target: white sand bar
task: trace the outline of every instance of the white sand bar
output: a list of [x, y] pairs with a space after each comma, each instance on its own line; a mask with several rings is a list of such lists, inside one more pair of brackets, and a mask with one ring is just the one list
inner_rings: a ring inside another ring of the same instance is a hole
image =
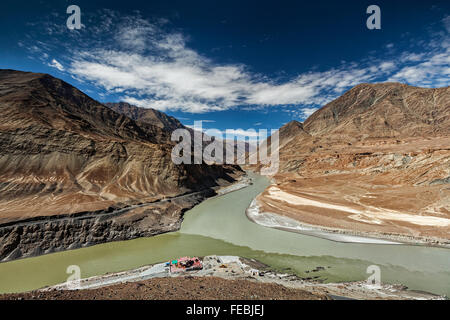
[[260, 207], [255, 199], [248, 208], [246, 212], [247, 217], [252, 221], [262, 226], [293, 232], [321, 238], [333, 241], [349, 243], [381, 244], [388, 244], [392, 245], [401, 243], [393, 241], [368, 237], [338, 233], [328, 232], [319, 228], [306, 226], [303, 224], [293, 219], [273, 213], [260, 211]]
[[273, 186], [269, 188], [267, 197], [276, 200], [285, 202], [297, 206], [310, 206], [334, 210], [350, 213], [353, 214], [347, 217], [349, 218], [367, 223], [378, 224], [383, 223], [383, 220], [400, 221], [418, 225], [427, 226], [446, 227], [450, 226], [450, 219], [440, 217], [417, 215], [401, 213], [397, 211], [369, 206], [365, 206], [365, 210], [360, 210], [341, 205], [330, 204], [302, 197], [288, 193]]

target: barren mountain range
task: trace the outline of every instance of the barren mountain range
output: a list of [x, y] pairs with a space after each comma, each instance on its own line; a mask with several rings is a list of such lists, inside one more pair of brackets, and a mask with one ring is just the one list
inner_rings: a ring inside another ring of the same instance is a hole
[[[218, 165], [174, 165], [170, 158], [174, 142], [169, 140], [173, 130], [185, 127], [176, 119], [156, 110], [139, 108], [125, 103], [101, 104], [65, 82], [48, 75], [10, 70], [0, 70], [0, 180], [0, 261], [9, 260], [104, 242], [153, 235], [178, 229], [184, 212], [207, 197], [215, 194], [217, 188], [235, 181], [243, 172], [238, 166]], [[379, 237], [395, 237], [448, 245], [450, 240], [450, 88], [429, 89], [412, 87], [396, 83], [360, 84], [317, 111], [303, 123], [293, 121], [280, 128], [280, 170], [273, 178], [273, 183], [258, 199], [261, 211], [289, 217], [304, 225], [313, 226], [335, 232], [355, 233]]]
[[123, 102], [117, 103], [106, 103], [105, 105], [118, 113], [126, 115], [133, 120], [141, 124], [145, 123], [146, 124], [155, 126], [168, 131], [172, 131], [184, 127], [180, 121], [173, 117], [169, 116], [164, 113], [154, 109], [148, 108], [142, 108]]
[[295, 219], [305, 226], [314, 226], [334, 232], [351, 233], [394, 238], [405, 240], [414, 239], [429, 243], [449, 244], [450, 238], [450, 87], [435, 89], [419, 88], [397, 83], [382, 83], [358, 85], [311, 115], [303, 124], [295, 121], [289, 123], [280, 129], [280, 171], [273, 177], [275, 181], [258, 199], [262, 211], [286, 216]]
[[[138, 121], [117, 112], [92, 99], [74, 87], [49, 75], [6, 70], [0, 70], [0, 170], [0, 260], [32, 255], [108, 241], [125, 239], [175, 230], [179, 225], [183, 212], [214, 192], [212, 188], [228, 184], [243, 172], [238, 167], [210, 165], [176, 165], [170, 160], [173, 144], [169, 142], [170, 131], [181, 124], [175, 119], [155, 111], [146, 111], [147, 116]], [[151, 202], [155, 205], [142, 206]]]

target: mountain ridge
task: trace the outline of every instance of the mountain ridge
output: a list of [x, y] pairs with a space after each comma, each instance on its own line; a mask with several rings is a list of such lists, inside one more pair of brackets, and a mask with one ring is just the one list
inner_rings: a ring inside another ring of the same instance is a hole
[[[404, 136], [443, 133], [449, 133], [450, 122], [449, 97], [449, 87], [437, 88], [427, 88], [413, 87], [405, 84], [391, 83], [361, 84], [347, 91], [343, 95], [327, 104], [310, 116], [304, 123], [304, 129], [313, 136], [329, 133], [358, 136], [358, 129], [364, 134], [386, 136]], [[430, 110], [429, 105], [433, 105], [434, 110]], [[374, 117], [380, 121], [375, 122]]]
[[[195, 165], [175, 165], [171, 159], [172, 144], [167, 141], [168, 133], [155, 125], [143, 125], [105, 106], [64, 81], [45, 74], [38, 74], [9, 70], [0, 70], [0, 115], [3, 120], [0, 127], [0, 224], [11, 223], [15, 221], [39, 218], [39, 224], [0, 228], [0, 239], [5, 245], [0, 250], [0, 260], [39, 254], [76, 246], [83, 246], [108, 241], [154, 235], [179, 228], [183, 212], [205, 198], [214, 194], [214, 188], [229, 184], [242, 174], [239, 167], [201, 164]], [[105, 218], [99, 219], [93, 214], [79, 222], [74, 217], [54, 224], [46, 221], [58, 215], [73, 216], [79, 212], [92, 213], [106, 213]], [[128, 209], [139, 203], [149, 203], [136, 219], [134, 211]], [[161, 200], [188, 194], [193, 194], [177, 201], [157, 203]], [[108, 214], [117, 210], [124, 213], [119, 217]], [[49, 233], [51, 228], [52, 237], [44, 237], [45, 232]], [[97, 229], [96, 236], [90, 233]]]
[[138, 107], [125, 102], [116, 102], [118, 103], [106, 102], [105, 106], [138, 122], [156, 126], [164, 130], [171, 131], [175, 130], [179, 128], [185, 128], [185, 126], [177, 119], [162, 112], [155, 109]]
[[450, 190], [448, 186], [450, 175], [450, 87], [438, 88], [419, 88], [397, 83], [382, 83], [378, 84], [361, 84], [349, 90], [314, 113], [301, 126], [307, 134], [300, 130], [289, 130], [300, 126], [293, 121], [280, 128], [279, 171], [273, 177], [273, 183], [257, 198], [261, 211], [282, 215], [296, 220], [301, 224], [340, 233], [366, 235], [370, 237], [407, 240], [420, 243], [450, 245]]

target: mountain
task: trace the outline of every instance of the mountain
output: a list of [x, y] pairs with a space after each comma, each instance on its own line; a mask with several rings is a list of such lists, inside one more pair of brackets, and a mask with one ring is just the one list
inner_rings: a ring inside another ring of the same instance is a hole
[[337, 99], [328, 104], [312, 115], [305, 122], [304, 127], [307, 132], [314, 136], [332, 135], [336, 138], [346, 136], [356, 140], [365, 137], [404, 137], [448, 134], [450, 130], [450, 102], [449, 87], [434, 89], [414, 87], [398, 83], [380, 83], [378, 84], [362, 84], [353, 88]]
[[171, 131], [175, 130], [179, 128], [185, 128], [180, 121], [173, 117], [169, 116], [164, 113], [154, 109], [148, 108], [142, 108], [123, 102], [117, 103], [105, 103], [105, 105], [111, 109], [132, 119], [139, 123], [156, 126], [162, 129], [167, 131]]
[[[189, 131], [192, 137], [191, 144], [193, 153], [194, 147], [197, 143], [194, 139], [194, 129], [185, 126], [175, 118], [167, 115], [164, 113], [154, 109], [138, 107], [124, 102], [120, 102], [118, 103], [106, 103], [105, 105], [113, 110], [134, 120], [144, 129], [148, 132], [154, 133], [157, 132], [169, 143], [173, 143], [170, 139], [172, 132], [177, 129], [185, 129]], [[244, 142], [244, 153], [239, 156], [237, 143], [233, 141], [221, 140], [223, 144], [223, 155], [225, 156], [227, 152], [229, 153], [233, 153], [236, 159], [245, 159], [252, 147], [248, 142]], [[202, 132], [202, 151], [209, 145], [212, 138]], [[155, 127], [161, 129], [161, 130], [154, 129]]]
[[[303, 124], [297, 121], [293, 120], [285, 125], [279, 129], [279, 144], [280, 148], [293, 141], [291, 140], [295, 139], [309, 139], [311, 138], [310, 134], [305, 131], [303, 127]], [[269, 141], [270, 143], [270, 138]]]
[[[0, 70], [0, 162], [0, 238], [3, 243], [13, 243], [0, 249], [0, 258], [21, 256], [32, 253], [36, 246], [26, 246], [18, 249], [14, 244], [30, 241], [34, 236], [21, 237], [29, 223], [34, 225], [35, 238], [41, 237], [40, 231], [48, 220], [80, 215], [92, 217], [85, 225], [64, 221], [64, 227], [75, 230], [70, 239], [64, 239], [59, 242], [54, 239], [39, 246], [49, 250], [76, 245], [84, 245], [108, 241], [115, 238], [123, 239], [177, 229], [183, 212], [209, 194], [213, 188], [228, 184], [242, 173], [238, 167], [209, 165], [175, 165], [171, 160], [172, 144], [168, 143], [164, 126], [180, 124], [177, 120], [154, 111], [155, 119], [149, 113], [140, 120], [136, 121], [101, 104], [67, 83], [49, 75], [8, 70]], [[106, 215], [110, 212], [142, 203], [148, 203], [195, 192], [203, 194], [177, 201], [160, 204], [156, 215], [148, 208], [149, 215], [140, 215], [139, 223], [146, 221], [140, 230], [130, 219], [114, 220], [103, 219], [106, 224], [95, 240], [89, 232], [99, 221], [95, 220], [95, 214]], [[62, 232], [61, 226], [56, 223], [54, 233]], [[125, 234], [115, 233], [111, 225], [118, 230], [125, 230]], [[20, 232], [13, 227], [18, 223], [21, 227]], [[84, 236], [86, 240], [79, 240]]]
[[442, 244], [450, 241], [450, 88], [419, 88], [397, 83], [360, 84], [314, 113], [303, 124], [293, 121], [280, 128], [279, 171], [273, 178], [276, 182], [267, 189], [259, 199], [261, 210], [283, 215], [293, 218], [304, 224], [352, 233], [361, 232], [372, 236], [391, 235], [407, 240], [411, 237]]

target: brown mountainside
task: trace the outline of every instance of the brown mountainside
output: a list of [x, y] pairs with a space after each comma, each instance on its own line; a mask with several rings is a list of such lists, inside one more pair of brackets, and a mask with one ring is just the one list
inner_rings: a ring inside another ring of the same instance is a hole
[[276, 181], [259, 199], [264, 210], [288, 216], [306, 224], [356, 232], [395, 234], [417, 237], [434, 237], [450, 240], [450, 87], [434, 89], [419, 88], [397, 83], [359, 84], [311, 115], [300, 128], [299, 122], [291, 122], [280, 129], [280, 170], [274, 177]]
[[106, 103], [105, 105], [109, 108], [132, 119], [137, 122], [142, 126], [148, 127], [149, 126], [154, 126], [170, 133], [174, 130], [181, 128], [185, 128], [181, 122], [175, 118], [157, 110], [149, 108], [143, 108], [139, 107], [123, 102], [117, 103]]
[[[0, 125], [0, 191], [2, 195], [0, 202], [0, 221], [43, 215], [59, 214], [102, 209], [114, 203], [137, 200], [142, 201], [177, 195], [210, 187], [232, 180], [227, 168], [219, 166], [195, 165], [178, 166], [173, 164], [170, 157], [172, 145], [167, 143], [166, 138], [158, 123], [144, 125], [106, 107], [65, 82], [44, 74], [28, 73], [10, 70], [0, 70], [0, 115], [3, 119]], [[157, 114], [168, 123], [176, 124], [177, 120]]]
[[378, 84], [362, 84], [353, 88], [337, 99], [331, 102], [309, 117], [304, 124], [305, 131], [314, 136], [326, 135], [347, 136], [353, 139], [367, 137], [402, 137], [438, 135], [450, 133], [450, 88], [431, 89], [414, 87], [398, 83], [380, 83]]

